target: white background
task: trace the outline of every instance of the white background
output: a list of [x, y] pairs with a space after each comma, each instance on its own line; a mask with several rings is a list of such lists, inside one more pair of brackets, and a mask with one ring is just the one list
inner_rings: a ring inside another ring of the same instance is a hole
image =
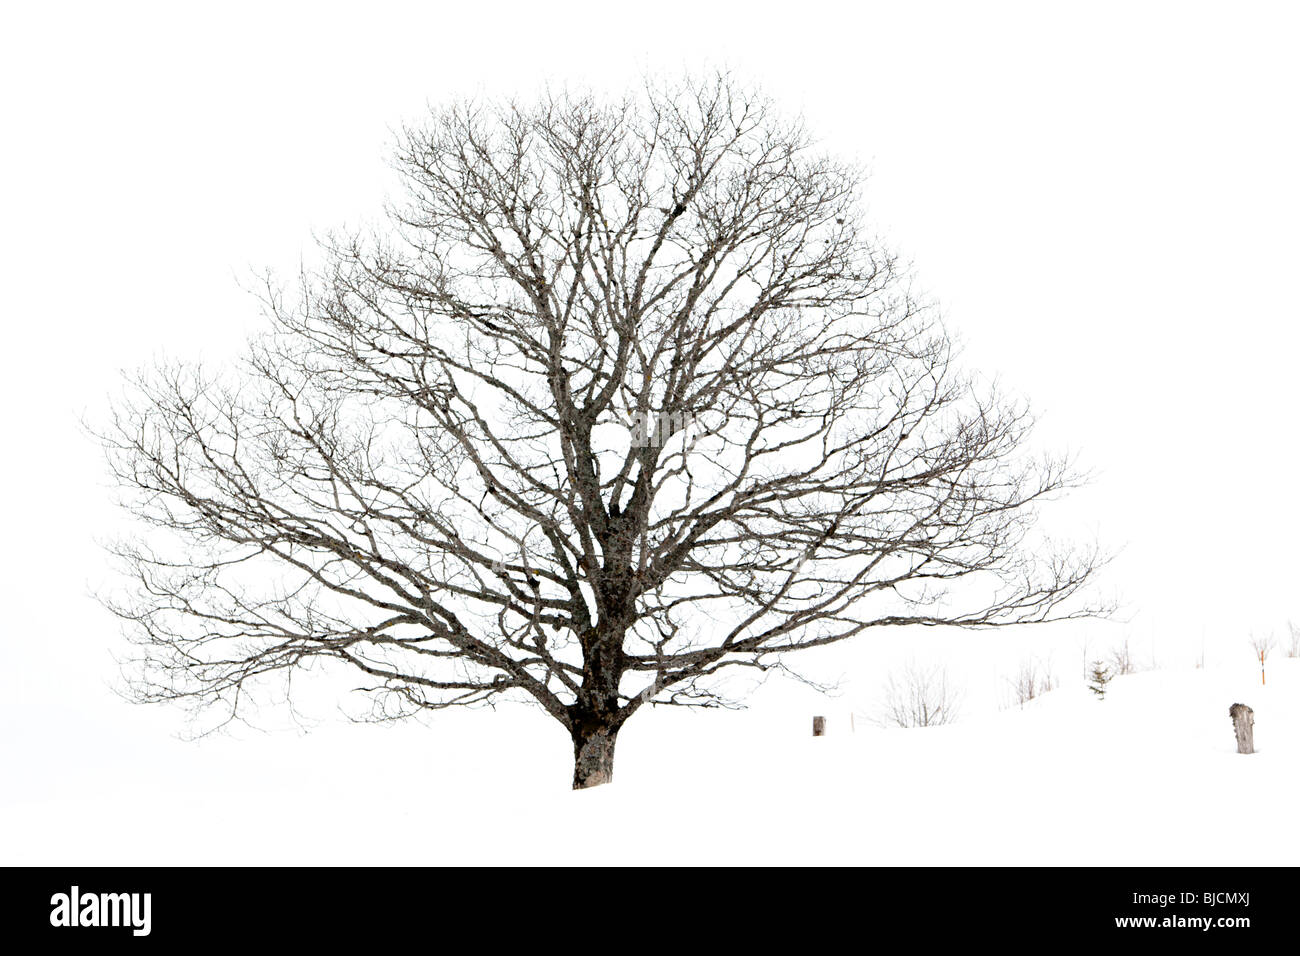
[[[0, 797], [27, 805], [130, 786], [157, 760], [156, 778], [189, 776], [204, 788], [239, 776], [252, 760], [269, 777], [336, 766], [383, 731], [326, 726], [313, 736], [275, 735], [272, 743], [176, 743], [177, 714], [130, 707], [112, 694], [117, 627], [90, 594], [112, 584], [98, 542], [119, 530], [99, 452], [77, 423], [100, 414], [122, 371], [164, 355], [222, 361], [257, 327], [257, 309], [238, 283], [263, 265], [291, 271], [317, 231], [372, 219], [394, 186], [385, 158], [395, 126], [435, 102], [470, 93], [530, 95], [546, 82], [619, 91], [643, 74], [726, 66], [804, 116], [830, 149], [869, 165], [868, 210], [875, 227], [902, 251], [966, 345], [966, 359], [1033, 403], [1043, 447], [1074, 450], [1097, 478], [1049, 517], [1057, 528], [1121, 551], [1101, 585], [1125, 600], [1124, 620], [1073, 631], [1062, 652], [1074, 673], [1077, 642], [1131, 639], [1164, 666], [1189, 666], [1204, 645], [1224, 659], [1247, 656], [1246, 635], [1300, 620], [1294, 364], [1300, 339], [1300, 185], [1298, 20], [1285, 4], [696, 3], [214, 4], [205, 12], [173, 5], [25, 5], [7, 10], [0, 37], [3, 355], [0, 586]], [[992, 700], [1006, 667], [1051, 637], [882, 636], [816, 661], [820, 673], [845, 676], [849, 697], [827, 708], [863, 709], [889, 658], [945, 652], [974, 663], [971, 698]], [[539, 715], [528, 715], [546, 756], [530, 762], [515, 731], [503, 732], [486, 713], [450, 717], [419, 731], [445, 756], [448, 779], [475, 772], [486, 750], [563, 787], [567, 741]], [[756, 702], [766, 720], [804, 725], [813, 703], [775, 693]]]

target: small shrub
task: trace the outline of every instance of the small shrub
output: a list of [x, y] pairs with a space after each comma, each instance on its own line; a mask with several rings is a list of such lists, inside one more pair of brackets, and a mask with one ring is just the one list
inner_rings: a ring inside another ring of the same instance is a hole
[[899, 677], [890, 675], [883, 689], [883, 705], [877, 722], [882, 725], [905, 728], [937, 726], [950, 723], [957, 718], [961, 696], [950, 684], [946, 670], [940, 667], [924, 669], [910, 663]]
[[1120, 646], [1111, 651], [1110, 661], [1112, 676], [1122, 676], [1135, 673], [1138, 668], [1127, 639]]
[[1047, 667], [1040, 666], [1036, 661], [1022, 661], [1014, 676], [1007, 679], [1011, 689], [1012, 702], [1017, 706], [1022, 707], [1029, 701], [1056, 688], [1058, 683], [1055, 677]]

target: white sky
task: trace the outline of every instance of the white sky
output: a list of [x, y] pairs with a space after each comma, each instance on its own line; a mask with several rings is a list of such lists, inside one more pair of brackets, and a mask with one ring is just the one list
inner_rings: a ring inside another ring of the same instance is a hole
[[235, 283], [253, 266], [291, 268], [317, 231], [375, 215], [389, 184], [385, 160], [391, 128], [429, 102], [468, 92], [530, 94], [545, 80], [619, 89], [641, 73], [726, 64], [805, 117], [831, 148], [871, 166], [868, 198], [876, 226], [904, 253], [968, 347], [966, 358], [1033, 402], [1044, 447], [1074, 449], [1098, 479], [1059, 513], [1060, 528], [1125, 549], [1104, 582], [1122, 594], [1132, 619], [1122, 630], [1171, 648], [1199, 642], [1203, 631], [1234, 640], [1300, 619], [1294, 363], [1300, 339], [1300, 220], [1297, 13], [1265, 4], [1044, 4], [696, 3], [587, 3], [213, 5], [207, 14], [161, 5], [29, 5], [8, 11], [0, 45], [4, 354], [1, 494], [8, 545], [1, 550], [0, 713], [10, 747], [24, 725], [40, 726], [50, 742], [101, 721], [133, 720], [105, 689], [116, 626], [88, 595], [105, 577], [95, 538], [110, 533], [114, 520], [97, 450], [78, 430], [78, 415], [97, 411], [119, 372], [160, 354], [221, 359], [255, 326], [255, 309]]

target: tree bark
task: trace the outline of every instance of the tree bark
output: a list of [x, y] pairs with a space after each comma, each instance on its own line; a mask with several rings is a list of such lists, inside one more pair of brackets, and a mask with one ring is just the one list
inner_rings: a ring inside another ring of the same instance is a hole
[[575, 759], [573, 789], [583, 789], [602, 785], [612, 781], [614, 754], [617, 730], [606, 727], [598, 727], [590, 730], [575, 730], [573, 736]]
[[1229, 714], [1233, 721], [1237, 745], [1237, 752], [1241, 754], [1253, 754], [1253, 709], [1246, 705], [1239, 703], [1235, 703], [1230, 708]]
[[825, 735], [826, 723], [826, 718], [823, 716], [813, 716], [813, 728], [812, 730], [813, 736], [821, 736]]

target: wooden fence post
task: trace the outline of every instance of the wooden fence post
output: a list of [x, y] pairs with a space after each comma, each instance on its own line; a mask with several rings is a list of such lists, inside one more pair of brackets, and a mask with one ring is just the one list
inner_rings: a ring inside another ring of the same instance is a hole
[[813, 736], [818, 737], [825, 735], [826, 719], [824, 716], [813, 716]]
[[1239, 703], [1235, 703], [1230, 707], [1229, 714], [1233, 721], [1238, 753], [1243, 754], [1253, 754], [1253, 710], [1249, 706]]

